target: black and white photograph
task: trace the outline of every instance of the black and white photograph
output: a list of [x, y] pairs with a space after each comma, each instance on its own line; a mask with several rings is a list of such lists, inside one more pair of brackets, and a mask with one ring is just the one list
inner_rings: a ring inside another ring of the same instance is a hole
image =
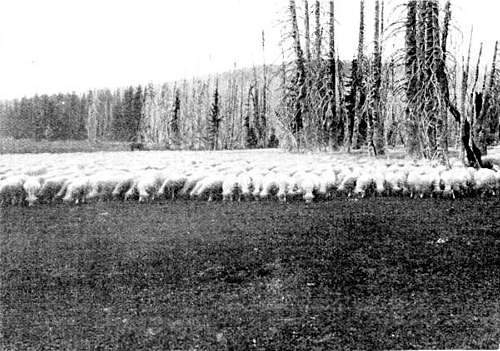
[[491, 0], [0, 0], [0, 351], [81, 350], [500, 350], [500, 1]]

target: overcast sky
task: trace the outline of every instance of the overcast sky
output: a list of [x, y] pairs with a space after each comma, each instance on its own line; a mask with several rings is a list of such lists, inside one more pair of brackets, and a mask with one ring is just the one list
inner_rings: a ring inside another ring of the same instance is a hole
[[[37, 93], [78, 92], [91, 88], [114, 87], [165, 81], [230, 69], [235, 65], [242, 67], [262, 63], [261, 31], [265, 30], [267, 39], [266, 60], [270, 63], [279, 63], [282, 55], [278, 45], [283, 25], [279, 22], [285, 15], [288, 0], [55, 0], [0, 0], [0, 99], [27, 96]], [[475, 40], [488, 42], [485, 53], [489, 62], [494, 40], [500, 39], [499, 0], [453, 0], [455, 23], [468, 39], [469, 28], [474, 24]], [[336, 0], [337, 36], [338, 51], [343, 58], [351, 58], [355, 52], [358, 33], [359, 2], [355, 0]], [[373, 27], [372, 16], [374, 1], [366, 0], [368, 30]], [[453, 43], [463, 47], [468, 40], [455, 33]], [[399, 2], [386, 0], [388, 9]], [[368, 49], [371, 31], [367, 32]], [[297, 0], [297, 5], [302, 5], [303, 0]], [[326, 7], [327, 1], [321, 0]]]

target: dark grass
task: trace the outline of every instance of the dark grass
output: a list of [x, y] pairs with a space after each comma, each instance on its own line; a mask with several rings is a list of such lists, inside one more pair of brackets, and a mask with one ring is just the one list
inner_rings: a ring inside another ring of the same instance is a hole
[[30, 208], [9, 207], [1, 210], [0, 228], [1, 266], [1, 334], [3, 350], [50, 349], [157, 349], [302, 349], [307, 350], [334, 349], [497, 348], [500, 340], [500, 202], [494, 199], [449, 201], [392, 199], [369, 199], [360, 201], [337, 200], [308, 206], [302, 203], [212, 203], [177, 201], [161, 204], [113, 203], [72, 206], [59, 205]]
[[2, 138], [0, 135], [0, 154], [11, 154], [34, 153], [63, 153], [86, 152], [95, 152], [130, 151], [130, 143], [122, 142], [101, 142], [91, 143], [85, 140], [72, 140], [50, 141], [45, 140], [37, 141], [29, 139], [24, 139]]

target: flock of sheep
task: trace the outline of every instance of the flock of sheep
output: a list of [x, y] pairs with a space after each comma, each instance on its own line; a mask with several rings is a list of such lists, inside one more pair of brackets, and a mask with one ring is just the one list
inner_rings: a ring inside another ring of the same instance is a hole
[[277, 199], [284, 202], [296, 199], [302, 199], [309, 203], [315, 200], [326, 200], [333, 197], [400, 196], [421, 197], [496, 196], [500, 195], [500, 170], [497, 164], [491, 169], [476, 169], [464, 167], [458, 160], [452, 160], [448, 167], [428, 161], [392, 160], [370, 159], [338, 154], [292, 154], [279, 151], [253, 151], [204, 152], [153, 152], [135, 153], [129, 152], [78, 154], [3, 155], [0, 161], [0, 200], [2, 205], [31, 205], [57, 202], [78, 203], [115, 200], [148, 202], [160, 199], [190, 198], [209, 200], [240, 201]]

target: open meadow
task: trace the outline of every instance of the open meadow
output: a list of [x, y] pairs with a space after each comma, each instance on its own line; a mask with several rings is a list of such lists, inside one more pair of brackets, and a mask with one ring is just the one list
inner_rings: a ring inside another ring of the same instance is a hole
[[2, 317], [1, 334], [2, 350], [81, 349], [131, 350], [198, 349], [305, 349], [496, 349], [500, 338], [500, 238], [498, 228], [500, 221], [500, 203], [499, 199], [415, 200], [404, 198], [341, 199], [313, 204], [266, 202], [207, 202], [180, 200], [141, 204], [134, 202], [113, 202], [74, 206], [63, 204], [29, 207], [10, 206], [2, 210], [0, 220], [0, 269]]

